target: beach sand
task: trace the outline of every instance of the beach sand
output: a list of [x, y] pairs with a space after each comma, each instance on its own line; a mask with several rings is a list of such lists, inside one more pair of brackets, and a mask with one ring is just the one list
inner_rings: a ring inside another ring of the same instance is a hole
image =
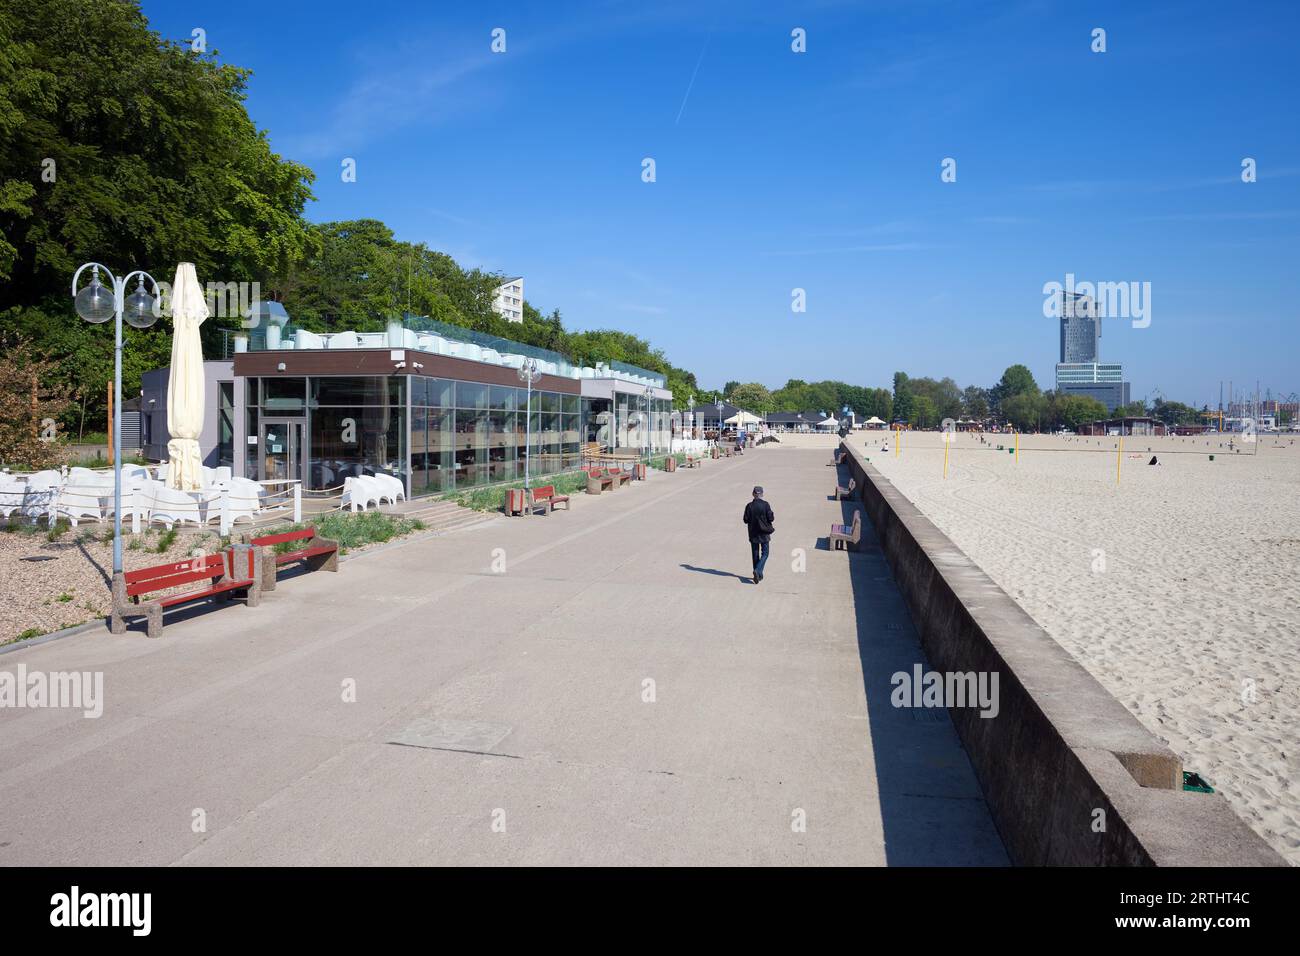
[[[1294, 865], [1300, 865], [1300, 438], [1261, 436], [1255, 446], [1220, 447], [1221, 435], [1192, 439], [1127, 437], [1117, 484], [1115, 439], [1022, 436], [1019, 458], [995, 447], [1010, 437], [958, 435], [950, 448], [948, 477], [943, 477], [944, 442], [938, 433], [906, 433], [897, 458], [891, 434], [855, 433], [851, 440], [879, 470], [1135, 715], [1230, 801], [1237, 813]], [[839, 440], [799, 436], [788, 444], [836, 446]], [[889, 454], [878, 451], [887, 438]]]

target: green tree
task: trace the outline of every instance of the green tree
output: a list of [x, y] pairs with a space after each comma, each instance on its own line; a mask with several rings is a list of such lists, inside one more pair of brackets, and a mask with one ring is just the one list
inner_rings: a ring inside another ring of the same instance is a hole
[[914, 397], [910, 387], [910, 380], [905, 373], [899, 371], [894, 374], [893, 403], [893, 414], [895, 420], [911, 423], [914, 415]]
[[1056, 396], [1052, 407], [1051, 426], [1062, 427], [1077, 431], [1082, 424], [1103, 420], [1109, 417], [1105, 404], [1096, 399], [1088, 396], [1064, 394]]
[[729, 395], [728, 400], [739, 407], [757, 413], [763, 413], [770, 410], [772, 403], [772, 396], [768, 389], [759, 383], [736, 384], [728, 393], [724, 388], [724, 393]]
[[1117, 406], [1107, 417], [1112, 417], [1116, 418], [1125, 417], [1147, 417], [1148, 411], [1144, 400], [1137, 400], [1124, 405]]
[[1000, 411], [1003, 417], [1019, 431], [1038, 430], [1047, 410], [1047, 403], [1041, 394], [1036, 392], [1023, 391], [1002, 400], [1000, 404]]
[[913, 397], [913, 410], [910, 424], [917, 428], [931, 428], [937, 425], [940, 419], [939, 411], [930, 395], [923, 394]]
[[193, 261], [202, 280], [253, 281], [302, 257], [310, 243], [308, 226], [301, 217], [313, 175], [307, 167], [280, 159], [243, 107], [249, 71], [218, 62], [215, 54], [198, 54], [151, 31], [134, 0], [43, 0], [39, 3], [6, 4], [0, 15], [0, 181], [0, 279], [0, 308], [33, 304], [51, 295], [64, 298], [73, 269], [86, 259], [107, 259], [109, 267], [153, 269], [162, 280], [177, 261]]
[[963, 392], [962, 401], [965, 415], [972, 420], [983, 421], [988, 417], [990, 409], [987, 390], [976, 386], [968, 386]]
[[1024, 364], [1017, 364], [1006, 368], [999, 382], [993, 389], [994, 404], [999, 406], [1007, 399], [1018, 395], [1025, 394], [1036, 396], [1040, 394], [1040, 390], [1029, 369]]

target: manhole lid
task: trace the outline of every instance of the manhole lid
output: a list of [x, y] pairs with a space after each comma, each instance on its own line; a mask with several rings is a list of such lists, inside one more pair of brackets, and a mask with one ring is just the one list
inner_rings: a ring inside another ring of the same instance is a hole
[[49, 555], [37, 555], [33, 556], [28, 556], [20, 558], [21, 561], [32, 562], [40, 562], [44, 561], [57, 560], [57, 556]]

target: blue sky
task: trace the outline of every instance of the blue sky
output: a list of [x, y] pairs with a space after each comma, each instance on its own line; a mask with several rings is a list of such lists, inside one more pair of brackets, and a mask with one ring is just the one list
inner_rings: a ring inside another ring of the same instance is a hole
[[[525, 276], [527, 298], [544, 313], [559, 307], [569, 328], [615, 327], [642, 334], [713, 388], [732, 378], [780, 386], [790, 377], [888, 386], [894, 369], [990, 386], [1008, 364], [1023, 362], [1050, 388], [1058, 330], [1043, 314], [1043, 284], [1063, 281], [1151, 282], [1151, 325], [1115, 319], [1103, 323], [1102, 359], [1123, 362], [1136, 399], [1159, 387], [1170, 399], [1217, 403], [1220, 380], [1272, 388], [1276, 396], [1300, 389], [1300, 131], [1296, 3], [1116, 2], [693, 2], [489, 3], [143, 0], [152, 27], [177, 40], [200, 26], [225, 60], [254, 70], [247, 106], [278, 152], [317, 171], [312, 220], [379, 217], [403, 239], [425, 242], [468, 265]], [[791, 29], [807, 30], [807, 53], [791, 52]], [[340, 181], [344, 157], [357, 160], [357, 182]], [[957, 182], [940, 182], [940, 163], [957, 160]], [[1257, 160], [1257, 183], [1240, 181], [1245, 157]], [[506, 30], [506, 53], [491, 53], [491, 30]], [[790, 311], [794, 288], [806, 289], [807, 312]], [[641, 182], [644, 157], [655, 159], [657, 182]], [[1106, 53], [1091, 52], [1096, 27], [1106, 29]]]

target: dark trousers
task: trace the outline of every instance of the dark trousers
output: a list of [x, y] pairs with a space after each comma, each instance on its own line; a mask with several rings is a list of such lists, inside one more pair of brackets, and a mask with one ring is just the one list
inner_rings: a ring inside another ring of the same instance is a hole
[[769, 556], [770, 546], [770, 536], [765, 536], [750, 538], [753, 565], [754, 571], [758, 574], [763, 574], [766, 562]]

